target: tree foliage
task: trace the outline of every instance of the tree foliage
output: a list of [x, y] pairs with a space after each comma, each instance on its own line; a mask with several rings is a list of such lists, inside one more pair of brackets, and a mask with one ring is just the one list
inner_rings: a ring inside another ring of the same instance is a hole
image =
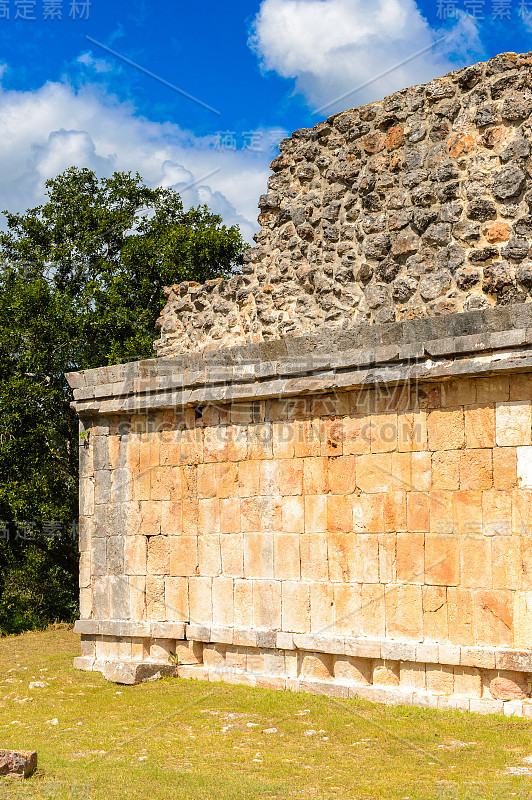
[[74, 615], [77, 592], [77, 543], [71, 534], [71, 525], [77, 514], [78, 454], [78, 423], [70, 405], [72, 395], [64, 373], [153, 356], [154, 324], [164, 303], [163, 286], [184, 280], [204, 281], [229, 274], [240, 266], [245, 246], [237, 228], [223, 226], [221, 218], [204, 206], [185, 210], [178, 194], [174, 190], [148, 188], [138, 174], [122, 173], [99, 179], [91, 170], [71, 168], [47, 183], [47, 203], [20, 214], [6, 212], [7, 228], [0, 238], [0, 630], [17, 630]]

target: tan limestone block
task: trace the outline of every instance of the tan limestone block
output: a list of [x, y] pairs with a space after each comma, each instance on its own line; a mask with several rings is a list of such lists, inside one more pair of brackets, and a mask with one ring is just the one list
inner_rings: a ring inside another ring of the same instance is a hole
[[397, 579], [396, 568], [396, 535], [393, 533], [386, 533], [382, 534], [378, 534], [379, 560], [379, 577], [380, 583], [395, 583]]
[[234, 534], [226, 534], [220, 537], [220, 545], [222, 574], [229, 577], [240, 578], [244, 577], [243, 554], [243, 535], [239, 533]]
[[285, 533], [302, 533], [304, 530], [304, 499], [300, 496], [295, 495], [293, 496], [286, 496], [281, 498], [281, 509], [282, 531]]
[[203, 661], [203, 650], [204, 644], [201, 642], [182, 640], [176, 640], [176, 647], [175, 654], [179, 664], [188, 665], [201, 664]]
[[201, 534], [212, 534], [220, 532], [220, 501], [215, 497], [210, 499], [200, 499], [198, 502], [198, 532]]
[[226, 668], [233, 670], [241, 670], [245, 671], [247, 668], [247, 660], [249, 648], [229, 646], [226, 649]]
[[516, 466], [517, 486], [524, 489], [528, 488], [532, 488], [532, 446], [520, 446], [516, 448]]
[[480, 491], [472, 490], [470, 491], [462, 491], [453, 493], [453, 524], [455, 533], [460, 534], [464, 534], [473, 536], [482, 534], [482, 494]]
[[397, 533], [397, 560], [396, 565], [398, 582], [415, 583], [423, 584], [424, 580], [424, 541], [425, 537], [423, 533], [407, 532], [407, 533]]
[[385, 593], [382, 584], [364, 584], [361, 586], [360, 599], [360, 609], [358, 615], [359, 630], [362, 635], [367, 637], [384, 638], [385, 634]]
[[227, 457], [230, 462], [239, 462], [246, 459], [248, 454], [247, 427], [242, 425], [232, 425], [227, 430]]
[[157, 575], [148, 575], [146, 578], [146, 611], [147, 619], [153, 621], [165, 621], [166, 617], [166, 612], [164, 592], [165, 590], [164, 577]]
[[532, 590], [532, 539], [528, 538], [519, 537], [520, 543], [521, 558], [520, 563], [521, 568], [520, 581], [520, 588], [527, 590]]
[[369, 432], [371, 453], [391, 452], [398, 448], [398, 418], [396, 413], [389, 413], [385, 414], [379, 414], [373, 415], [370, 419]]
[[385, 597], [386, 621], [386, 634], [392, 638], [402, 638], [419, 640], [423, 635], [423, 624], [422, 591], [421, 586], [406, 585], [388, 587]]
[[344, 455], [354, 455], [370, 453], [370, 418], [366, 416], [352, 416], [343, 419], [343, 451]]
[[253, 581], [245, 579], [243, 580], [235, 580], [234, 585], [234, 622], [235, 628], [253, 628]]
[[320, 452], [323, 457], [339, 457], [343, 455], [343, 423], [341, 419], [320, 419], [320, 435], [321, 447]]
[[300, 535], [296, 533], [276, 533], [274, 536], [274, 576], [276, 580], [300, 580], [301, 574]]
[[252, 532], [257, 532], [261, 530], [262, 512], [261, 498], [257, 497], [245, 497], [241, 503], [241, 529], [243, 533]]
[[407, 493], [407, 529], [410, 531], [429, 531], [429, 494], [426, 492], [420, 492], [412, 491]]
[[310, 583], [301, 581], [282, 581], [282, 630], [297, 633], [306, 633], [310, 632]]
[[514, 646], [528, 649], [532, 648], [532, 591], [518, 591], [514, 593]]
[[320, 581], [326, 581], [328, 578], [328, 551], [327, 534], [323, 533], [302, 534], [299, 539], [301, 578], [305, 580]]
[[246, 578], [273, 578], [274, 570], [274, 556], [273, 552], [274, 534], [270, 533], [246, 533], [244, 536], [244, 574]]
[[444, 535], [451, 535], [455, 533], [453, 521], [454, 493], [450, 491], [445, 491], [435, 490], [430, 493], [430, 531], [435, 534]]
[[451, 643], [457, 645], [475, 645], [475, 640], [473, 591], [470, 589], [448, 587], [447, 592], [449, 632], [449, 638]]
[[373, 683], [382, 686], [397, 687], [400, 683], [400, 671], [399, 662], [388, 662], [379, 659], [374, 662], [373, 671]]
[[[216, 496], [220, 498], [233, 498], [236, 494], [236, 488], [238, 485], [238, 465], [232, 462], [222, 462], [216, 464], [215, 469], [216, 491]], [[198, 477], [199, 475], [199, 465], [198, 467]]]
[[296, 458], [316, 456], [320, 456], [321, 452], [321, 448], [320, 427], [319, 420], [296, 420], [293, 422], [294, 434], [294, 440], [295, 454]]
[[353, 584], [334, 584], [334, 610], [335, 614], [334, 631], [337, 635], [357, 636], [362, 633], [361, 615], [360, 614], [362, 602], [361, 599], [361, 586]]
[[186, 577], [196, 575], [198, 567], [198, 559], [197, 536], [170, 536], [170, 575]]
[[355, 490], [356, 484], [355, 478], [356, 474], [355, 470], [356, 460], [355, 456], [342, 456], [334, 458], [329, 458], [328, 467], [328, 479], [330, 492], [337, 495], [350, 494]]
[[151, 501], [140, 501], [140, 527], [139, 532], [146, 536], [154, 536], [160, 534], [161, 528], [161, 508], [159, 503]]
[[379, 583], [379, 544], [378, 537], [374, 534], [356, 534], [357, 556], [357, 572], [356, 581], [364, 584], [375, 583]]
[[221, 572], [221, 559], [220, 538], [220, 534], [206, 534], [198, 536], [198, 571], [200, 575], [211, 577], [218, 576]]
[[358, 560], [357, 535], [353, 533], [333, 533], [328, 536], [328, 565], [329, 579], [333, 582], [355, 582], [358, 574]]
[[385, 530], [390, 532], [405, 531], [407, 528], [406, 503], [406, 491], [392, 491], [385, 494], [384, 499], [384, 506], [383, 510], [384, 516], [384, 524]]
[[293, 459], [295, 456], [295, 441], [294, 428], [293, 424], [283, 420], [272, 423], [272, 445], [274, 458], [279, 459]]
[[160, 466], [173, 467], [179, 466], [181, 462], [181, 439], [176, 430], [170, 433], [170, 436], [165, 436], [160, 443]]
[[446, 586], [423, 586], [422, 594], [423, 608], [423, 631], [425, 640], [437, 642], [448, 642], [449, 632], [447, 594]]
[[416, 451], [422, 451], [427, 449], [427, 415], [425, 410], [419, 410], [417, 411], [403, 412], [398, 415], [397, 423], [398, 439], [397, 447], [399, 451], [409, 452]]
[[375, 410], [378, 414], [392, 411], [399, 412], [407, 410], [411, 407], [411, 393], [409, 384], [400, 384], [393, 386], [376, 386], [374, 391], [375, 401]]
[[316, 496], [308, 495], [304, 497], [305, 513], [305, 529], [306, 533], [319, 532], [327, 531], [327, 496]]
[[459, 408], [447, 408], [435, 409], [428, 412], [427, 421], [429, 449], [433, 451], [459, 449], [463, 447], [464, 441], [464, 414], [463, 410], [460, 406]]
[[493, 482], [492, 449], [473, 449], [460, 452], [460, 488], [463, 490], [469, 490], [480, 489], [484, 490], [491, 489]]
[[[198, 432], [201, 436], [201, 429], [191, 431], [187, 430], [183, 431], [181, 446], [182, 451], [182, 459], [188, 463], [199, 463], [202, 459], [205, 463], [210, 462], [220, 462], [228, 460], [228, 442], [226, 428], [221, 426], [204, 427], [202, 439], [203, 443], [203, 459], [195, 457], [198, 444]], [[185, 459], [183, 456], [186, 452]]]
[[412, 489], [412, 453], [395, 452], [391, 454], [391, 483], [390, 490], [395, 491], [408, 491]]
[[474, 588], [490, 588], [492, 584], [491, 553], [491, 543], [490, 539], [483, 536], [466, 536], [460, 537], [461, 582], [462, 586]]
[[466, 697], [478, 698], [482, 697], [482, 676], [480, 670], [472, 667], [454, 666], [454, 693]]
[[213, 621], [213, 625], [232, 628], [234, 624], [234, 582], [232, 578], [220, 576], [213, 578], [212, 587]]
[[169, 501], [160, 501], [161, 513], [161, 532], [166, 535], [177, 535], [181, 533], [183, 525], [182, 518], [182, 500], [173, 500]]
[[522, 585], [523, 561], [521, 553], [521, 546], [522, 540], [520, 536], [494, 536], [492, 540], [492, 584], [494, 589], [521, 589]]
[[188, 599], [188, 582], [187, 578], [181, 577], [167, 577], [165, 580], [165, 595], [166, 615], [167, 621], [184, 622], [189, 622]]
[[282, 512], [281, 497], [263, 497], [260, 502], [261, 508], [261, 530], [265, 532], [278, 531], [282, 529]]
[[531, 444], [532, 412], [530, 401], [514, 401], [512, 402], [502, 402], [496, 404], [496, 442], [498, 446], [518, 446]]
[[265, 496], [280, 495], [282, 491], [282, 486], [280, 480], [280, 473], [279, 466], [280, 462], [275, 459], [259, 461], [259, 487], [260, 495]]
[[164, 536], [153, 536], [148, 541], [148, 547], [147, 570], [148, 574], [153, 575], [168, 575], [170, 571], [170, 537]]
[[210, 453], [207, 452], [207, 457], [204, 459], [204, 441], [201, 428], [195, 429], [186, 429], [181, 432], [180, 448], [181, 458], [181, 464], [194, 465], [202, 462], [203, 460], [226, 460], [226, 454], [227, 446], [217, 429], [207, 429], [205, 430], [217, 431], [216, 438], [213, 437], [212, 446], [214, 450]]
[[510, 386], [510, 380], [508, 376], [500, 375], [477, 379], [477, 397], [476, 402], [480, 404], [502, 402], [509, 400]]
[[513, 646], [513, 609], [514, 593], [508, 590], [497, 589], [497, 590], [482, 589], [474, 592], [474, 612], [476, 636], [476, 646]]
[[495, 418], [495, 410], [493, 405], [476, 405], [466, 406], [465, 411], [465, 426], [466, 448], [491, 448], [495, 446], [495, 435], [496, 431]]
[[132, 575], [146, 575], [147, 563], [147, 540], [145, 536], [127, 536], [124, 538], [125, 558], [124, 568], [125, 574]]
[[271, 630], [281, 630], [281, 587], [287, 584], [284, 582], [270, 580], [253, 580], [253, 625], [257, 628], [265, 628]]
[[483, 529], [484, 535], [498, 537], [507, 537], [511, 535], [512, 527], [512, 491], [494, 491], [483, 492], [482, 497]]
[[310, 610], [311, 620], [310, 629], [312, 633], [320, 633], [326, 635], [332, 634], [334, 627], [334, 588], [331, 583], [319, 582], [310, 582]]
[[335, 657], [334, 664], [334, 676], [335, 680], [363, 685], [370, 685], [372, 678], [372, 662], [370, 659], [358, 658], [340, 655]]
[[327, 498], [327, 530], [330, 532], [350, 532], [353, 528], [353, 496], [349, 495], [329, 495]]
[[191, 577], [189, 580], [189, 602], [190, 620], [191, 624], [207, 626], [210, 627], [212, 623], [212, 578], [208, 577]]
[[459, 473], [460, 451], [451, 450], [445, 451], [434, 452], [432, 456], [432, 487], [437, 490], [454, 490], [459, 489]]
[[476, 402], [476, 380], [472, 378], [458, 378], [442, 381], [441, 386], [441, 405], [443, 408], [463, 406], [472, 404]]
[[325, 494], [329, 491], [328, 470], [328, 458], [322, 457], [316, 457], [312, 458], [303, 458], [304, 471], [303, 486], [304, 494], [309, 495], [316, 495]]
[[489, 690], [492, 697], [497, 700], [508, 701], [522, 700], [530, 696], [529, 687], [528, 682], [523, 674], [514, 672], [503, 672], [492, 678], [489, 685]]
[[425, 540], [425, 582], [430, 585], [455, 586], [459, 584], [459, 541], [457, 537], [451, 535], [429, 534]]
[[356, 467], [356, 478], [357, 486], [362, 492], [369, 493], [377, 493], [390, 491], [392, 479], [392, 468], [391, 455], [388, 453], [380, 453], [378, 454], [372, 454], [362, 455], [358, 457]]
[[280, 493], [284, 496], [295, 495], [301, 495], [303, 492], [303, 459], [285, 460], [278, 460], [279, 470]]
[[215, 672], [224, 670], [226, 663], [225, 658], [226, 650], [226, 646], [222, 645], [209, 643], [210, 644], [204, 644], [203, 649], [203, 663], [208, 669]]
[[497, 448], [493, 448], [493, 485], [495, 489], [501, 490], [513, 488], [517, 486], [517, 449], [509, 447]]
[[92, 615], [92, 587], [86, 588], [80, 588], [80, 619], [89, 619]]
[[353, 527], [356, 532], [381, 533], [385, 531], [384, 518], [384, 494], [363, 494], [354, 496], [353, 501]]
[[452, 666], [441, 665], [437, 664], [426, 664], [426, 682], [427, 690], [436, 694], [448, 696], [453, 694], [454, 690], [454, 670]]
[[322, 681], [330, 680], [333, 676], [334, 666], [333, 668], [334, 659], [332, 655], [328, 654], [303, 651], [299, 656], [299, 669], [300, 677], [306, 679], [312, 679]]
[[400, 684], [401, 688], [414, 689], [420, 691], [426, 690], [426, 685], [425, 664], [405, 661], [406, 662], [400, 662]]
[[411, 459], [411, 488], [413, 491], [426, 492], [430, 490], [431, 486], [431, 452], [413, 452], [410, 457]]
[[256, 461], [244, 461], [239, 464], [239, 477], [238, 488], [239, 496], [243, 498], [248, 498], [256, 496], [259, 494], [260, 485], [260, 464]]
[[91, 577], [92, 573], [91, 566], [91, 555], [90, 551], [80, 552], [79, 563], [79, 588], [89, 588], [91, 584]]
[[144, 576], [130, 576], [129, 579], [131, 618], [136, 621], [141, 621], [146, 620], [146, 584], [147, 578]]
[[163, 500], [170, 500], [171, 492], [171, 488], [173, 484], [173, 480], [172, 469], [169, 467], [152, 467], [151, 472], [151, 499], [160, 501]]
[[241, 524], [241, 502], [238, 497], [234, 498], [221, 498], [219, 507], [220, 515], [220, 532], [223, 534], [232, 534], [240, 532]]
[[197, 499], [197, 465], [192, 464], [190, 465], [182, 465], [181, 470], [182, 496], [183, 499], [192, 498]]
[[532, 489], [518, 489], [512, 491], [512, 533], [521, 537], [528, 538], [532, 532]]

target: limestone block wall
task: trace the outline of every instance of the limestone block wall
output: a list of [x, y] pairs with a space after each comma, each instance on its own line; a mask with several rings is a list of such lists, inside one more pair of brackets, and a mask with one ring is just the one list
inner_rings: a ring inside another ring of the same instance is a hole
[[532, 305], [371, 328], [375, 347], [315, 352], [320, 337], [290, 341], [296, 356], [273, 359], [274, 351], [265, 344], [262, 359], [255, 345], [198, 357], [190, 370], [179, 370], [180, 359], [159, 359], [70, 375], [85, 435], [81, 455], [81, 632], [83, 654], [76, 664], [115, 677], [123, 670], [168, 669], [177, 658], [179, 675], [398, 702], [532, 715]]
[[168, 301], [158, 322], [162, 337], [156, 344], [159, 356], [307, 334], [372, 322], [382, 323], [529, 301], [532, 284], [531, 233], [532, 56], [508, 53], [392, 95], [379, 102], [337, 114], [309, 129], [302, 129], [280, 143], [280, 154], [272, 163], [267, 192], [260, 199], [259, 232], [240, 275], [202, 285], [184, 283], [167, 288]]

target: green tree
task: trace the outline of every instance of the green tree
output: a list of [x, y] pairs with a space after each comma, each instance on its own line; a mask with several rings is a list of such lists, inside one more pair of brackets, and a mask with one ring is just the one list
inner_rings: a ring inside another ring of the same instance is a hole
[[154, 324], [164, 303], [163, 286], [184, 280], [203, 281], [230, 274], [239, 267], [246, 247], [237, 228], [223, 226], [221, 218], [204, 206], [185, 210], [178, 194], [172, 190], [147, 188], [138, 174], [120, 173], [100, 180], [91, 170], [71, 168], [47, 183], [47, 203], [22, 214], [6, 212], [8, 230], [0, 235], [0, 521], [0, 630], [15, 631], [75, 615], [77, 598], [77, 543], [70, 528], [77, 515], [78, 453], [78, 423], [70, 404], [73, 396], [64, 376], [66, 372], [153, 356]]

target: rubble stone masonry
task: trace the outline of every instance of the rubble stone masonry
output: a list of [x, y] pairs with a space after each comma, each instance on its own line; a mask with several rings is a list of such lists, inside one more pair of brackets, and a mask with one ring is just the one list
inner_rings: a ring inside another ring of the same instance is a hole
[[99, 670], [112, 681], [134, 682], [159, 673], [395, 703], [532, 716], [532, 312], [526, 276], [529, 241], [529, 57], [507, 54], [368, 106], [341, 114], [283, 143], [261, 217], [262, 229], [243, 274], [227, 281], [172, 287], [163, 316], [158, 358], [68, 375], [80, 421], [80, 621], [82, 652], [75, 666]]

